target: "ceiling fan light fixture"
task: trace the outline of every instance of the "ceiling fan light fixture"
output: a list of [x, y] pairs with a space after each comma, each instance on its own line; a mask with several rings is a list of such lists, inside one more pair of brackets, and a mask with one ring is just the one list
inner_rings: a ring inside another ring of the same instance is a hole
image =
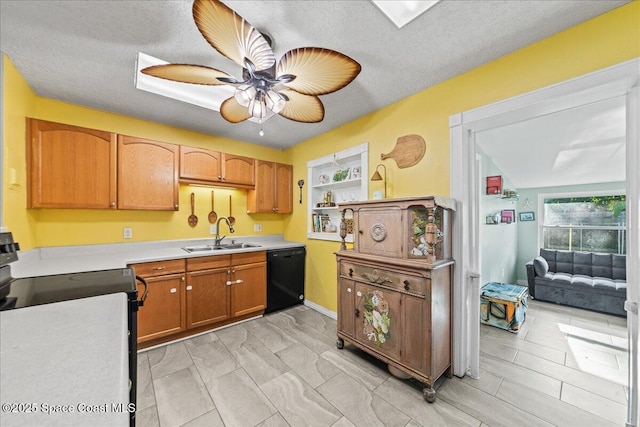
[[265, 98], [266, 106], [277, 115], [284, 107], [286, 102], [283, 96], [279, 93], [273, 90], [269, 90], [266, 94]]
[[240, 105], [247, 107], [250, 103], [256, 96], [257, 92], [255, 88], [251, 85], [243, 85], [237, 86], [234, 96]]
[[256, 96], [249, 101], [248, 107], [249, 113], [253, 118], [262, 120], [266, 118], [268, 109], [262, 92], [257, 91]]

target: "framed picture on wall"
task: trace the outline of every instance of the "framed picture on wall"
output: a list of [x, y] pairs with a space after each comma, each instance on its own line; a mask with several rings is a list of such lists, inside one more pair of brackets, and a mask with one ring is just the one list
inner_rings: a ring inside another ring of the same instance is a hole
[[486, 194], [491, 195], [502, 194], [502, 189], [503, 183], [501, 174], [496, 176], [486, 176]]
[[535, 221], [534, 212], [521, 212], [519, 215], [520, 222], [521, 221]]
[[501, 213], [501, 223], [505, 223], [509, 224], [515, 222], [515, 210], [502, 210]]

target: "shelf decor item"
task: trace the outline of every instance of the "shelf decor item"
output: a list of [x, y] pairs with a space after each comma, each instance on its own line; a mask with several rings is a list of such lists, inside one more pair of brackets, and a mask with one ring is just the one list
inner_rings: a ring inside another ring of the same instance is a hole
[[392, 151], [386, 154], [381, 154], [381, 161], [391, 157], [396, 162], [398, 169], [407, 168], [416, 165], [424, 156], [426, 149], [426, 144], [424, 139], [419, 135], [411, 134], [402, 136], [397, 139], [396, 144]]
[[502, 210], [501, 213], [501, 222], [509, 224], [515, 222], [515, 210]]
[[486, 176], [486, 195], [502, 195], [503, 180], [501, 175], [494, 176]]

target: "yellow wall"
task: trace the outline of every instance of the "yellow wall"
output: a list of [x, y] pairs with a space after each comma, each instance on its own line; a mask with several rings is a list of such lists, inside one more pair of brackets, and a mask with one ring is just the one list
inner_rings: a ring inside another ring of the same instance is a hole
[[[9, 59], [5, 57], [5, 95], [4, 139], [5, 149], [3, 169], [5, 174], [4, 201], [4, 221], [24, 249], [51, 246], [197, 238], [210, 238], [207, 216], [211, 208], [211, 187], [180, 185], [180, 210], [171, 212], [58, 209], [26, 209], [25, 116], [152, 139], [167, 142], [217, 150], [272, 161], [287, 163], [289, 157], [282, 151], [226, 138], [208, 135], [70, 104], [36, 96], [16, 70]], [[214, 188], [215, 196], [215, 209], [218, 216], [229, 214], [229, 194], [233, 202], [233, 214], [236, 218], [236, 235], [241, 236], [260, 234], [283, 234], [283, 215], [246, 213], [246, 190]], [[196, 193], [195, 214], [200, 218], [195, 228], [188, 226], [187, 219], [190, 214], [190, 192]], [[18, 171], [18, 185], [10, 186], [7, 176], [10, 167]], [[123, 227], [132, 227], [133, 239], [123, 239]], [[257, 223], [262, 224], [262, 233], [254, 233], [252, 226]], [[229, 235], [228, 229], [222, 224], [221, 235]]]
[[[369, 177], [380, 160], [380, 154], [390, 152], [399, 136], [416, 133], [424, 137], [427, 145], [425, 156], [416, 166], [399, 170], [392, 159], [383, 161], [387, 168], [389, 198], [432, 194], [449, 195], [449, 116], [550, 85], [640, 56], [640, 2], [634, 2], [524, 48], [437, 85], [289, 149], [290, 158], [296, 170], [304, 169], [308, 160], [324, 156], [365, 142], [369, 142]], [[333, 253], [339, 249], [339, 243], [306, 239], [307, 210], [297, 210], [291, 217], [284, 236], [289, 240], [306, 241], [308, 249], [306, 298], [331, 310], [336, 311], [336, 267]], [[370, 182], [369, 193], [382, 189], [382, 183]]]
[[[245, 143], [218, 138], [36, 97], [9, 63], [5, 60], [5, 166], [18, 167], [24, 180], [24, 116], [34, 113], [35, 117], [172, 142], [178, 142], [294, 164], [294, 182], [306, 177], [306, 162], [368, 141], [370, 171], [380, 162], [380, 153], [390, 152], [399, 136], [412, 133], [420, 134], [427, 142], [427, 152], [419, 165], [399, 170], [393, 160], [386, 160], [389, 198], [431, 194], [449, 195], [449, 136], [448, 119], [450, 115], [518, 95], [640, 56], [640, 9], [638, 0], [613, 11], [498, 59], [291, 148], [284, 153]], [[20, 231], [29, 235], [27, 247], [84, 243], [122, 242], [122, 227], [133, 226], [135, 240], [153, 240], [209, 236], [204, 224], [208, 210], [208, 189], [182, 186], [180, 200], [181, 212], [110, 212], [51, 210], [26, 210], [25, 191], [12, 193], [4, 188], [5, 223], [15, 232]], [[297, 204], [297, 187], [294, 196], [294, 214], [241, 216], [245, 200], [244, 192], [234, 190], [234, 216], [239, 217], [239, 235], [252, 234], [253, 222], [263, 223], [263, 234], [284, 232], [286, 239], [307, 243], [306, 297], [311, 301], [332, 311], [336, 310], [336, 273], [334, 252], [340, 247], [338, 243], [306, 239], [308, 183], [305, 183], [303, 205]], [[189, 191], [196, 191], [198, 195], [197, 213], [201, 222], [194, 231], [186, 224]], [[216, 211], [226, 213], [226, 205], [216, 197]], [[7, 104], [22, 106], [8, 118]], [[380, 183], [370, 183], [369, 193], [382, 188]], [[227, 190], [215, 190], [223, 201]], [[14, 83], [24, 89], [7, 91]], [[8, 213], [14, 207], [17, 213]]]

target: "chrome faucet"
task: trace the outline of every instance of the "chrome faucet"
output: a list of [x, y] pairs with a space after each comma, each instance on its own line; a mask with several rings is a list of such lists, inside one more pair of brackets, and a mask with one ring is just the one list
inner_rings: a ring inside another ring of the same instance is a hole
[[227, 217], [222, 216], [217, 220], [216, 227], [216, 233], [215, 237], [214, 246], [218, 246], [222, 243], [220, 242], [227, 236], [220, 237], [220, 223], [223, 219], [227, 224], [231, 233], [234, 233], [235, 230]]

